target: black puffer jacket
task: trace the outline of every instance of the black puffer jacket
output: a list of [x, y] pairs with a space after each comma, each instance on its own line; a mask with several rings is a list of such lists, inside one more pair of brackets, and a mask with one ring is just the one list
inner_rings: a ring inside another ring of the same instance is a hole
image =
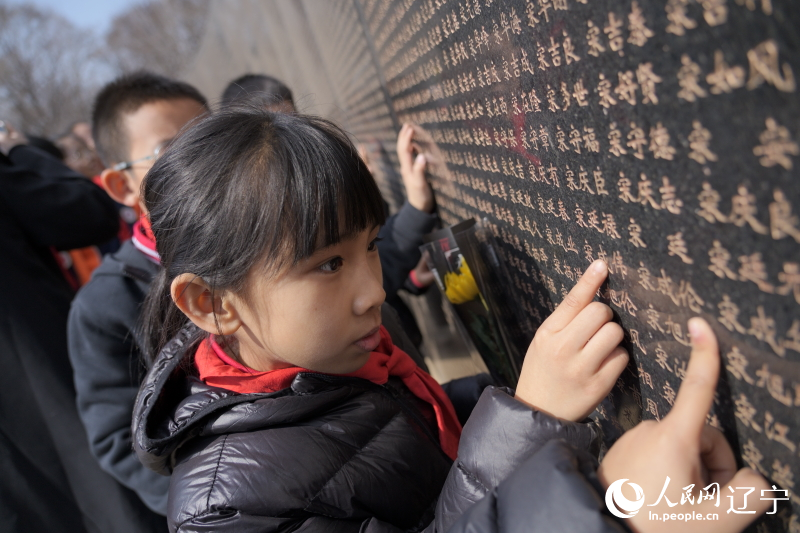
[[552, 439], [563, 439], [579, 449], [589, 450], [597, 436], [592, 426], [560, 421], [527, 408], [500, 389], [485, 390], [463, 432], [457, 461], [453, 465], [438, 446], [433, 414], [396, 381], [381, 387], [365, 380], [301, 372], [288, 389], [270, 394], [239, 394], [200, 383], [183, 356], [194, 352], [198, 339], [196, 330], [186, 329], [163, 350], [147, 377], [138, 396], [133, 420], [134, 446], [143, 464], [157, 471], [172, 474], [168, 511], [171, 531], [225, 531], [248, 532], [289, 531], [350, 532], [445, 531], [473, 504], [488, 494], [526, 460]]

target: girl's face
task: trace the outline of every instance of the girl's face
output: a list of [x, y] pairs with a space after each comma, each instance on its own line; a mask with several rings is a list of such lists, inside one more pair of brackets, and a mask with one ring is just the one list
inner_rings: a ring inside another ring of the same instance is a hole
[[380, 307], [385, 298], [376, 240], [379, 227], [360, 232], [354, 237], [323, 249], [277, 276], [269, 279], [256, 268], [247, 278], [247, 299], [237, 305], [242, 326], [234, 333], [239, 345], [239, 354], [244, 364], [259, 371], [297, 366], [324, 373], [339, 374], [354, 372], [366, 363], [370, 352], [379, 345]]

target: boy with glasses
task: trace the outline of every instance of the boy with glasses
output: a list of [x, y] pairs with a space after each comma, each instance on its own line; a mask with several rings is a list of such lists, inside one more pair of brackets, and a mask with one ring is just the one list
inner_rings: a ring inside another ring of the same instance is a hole
[[[102, 467], [122, 484], [133, 490], [152, 511], [165, 516], [169, 478], [158, 475], [144, 467], [133, 454], [130, 430], [132, 412], [140, 381], [146, 371], [143, 347], [137, 328], [140, 309], [153, 278], [160, 268], [158, 256], [146, 216], [142, 216], [133, 229], [134, 236], [114, 254], [106, 256], [89, 283], [80, 290], [72, 305], [68, 323], [69, 353], [73, 367], [79, 413], [88, 436], [92, 452]], [[141, 182], [158, 155], [187, 124], [208, 111], [207, 101], [196, 89], [188, 84], [146, 72], [138, 72], [120, 77], [104, 87], [95, 98], [92, 127], [97, 150], [106, 168], [101, 174], [102, 185], [114, 200], [143, 213], [139, 195]]]

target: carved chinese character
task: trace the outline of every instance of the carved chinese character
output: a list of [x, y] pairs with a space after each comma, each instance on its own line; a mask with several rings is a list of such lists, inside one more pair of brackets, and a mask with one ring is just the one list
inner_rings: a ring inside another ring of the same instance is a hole
[[787, 425], [777, 422], [772, 415], [772, 414], [767, 411], [765, 412], [764, 433], [767, 438], [783, 445], [793, 453], [796, 451], [796, 446], [787, 436], [789, 429]]
[[783, 272], [778, 274], [778, 279], [783, 285], [776, 288], [775, 290], [778, 294], [785, 295], [792, 293], [796, 301], [800, 304], [800, 264], [791, 262], [787, 262], [783, 264]]
[[798, 217], [792, 215], [792, 208], [781, 189], [774, 189], [774, 201], [769, 205], [770, 219], [770, 233], [773, 239], [780, 239], [786, 236], [791, 236], [800, 244], [800, 228], [798, 228]]
[[741, 264], [739, 271], [742, 280], [749, 281], [757, 284], [762, 291], [770, 293], [774, 292], [774, 286], [767, 282], [768, 276], [766, 272], [766, 268], [761, 258], [761, 253], [757, 252], [749, 256], [745, 255], [738, 257]]
[[595, 183], [595, 187], [598, 195], [608, 195], [608, 191], [605, 188], [605, 180], [602, 175], [602, 171], [598, 168], [593, 171], [593, 174]]
[[623, 100], [627, 102], [631, 105], [636, 105], [636, 92], [638, 87], [634, 79], [634, 73], [630, 71], [618, 73], [619, 84], [614, 91], [618, 96], [620, 100]]
[[677, 75], [681, 89], [677, 95], [680, 98], [693, 103], [698, 98], [706, 97], [707, 93], [703, 88], [699, 86], [699, 78], [701, 74], [700, 67], [690, 59], [689, 55], [683, 54], [681, 58], [682, 65]]
[[[767, 475], [766, 471], [760, 463], [763, 459], [763, 455], [758, 449], [752, 439], [748, 439], [747, 443], [742, 446], [742, 460], [751, 468], [760, 472], [765, 475]], [[760, 429], [758, 431], [760, 434]]]
[[537, 57], [538, 65], [541, 70], [544, 70], [550, 67], [550, 63], [548, 62], [546, 54], [547, 50], [543, 46], [537, 42], [536, 44], [537, 48]]
[[662, 207], [674, 214], [680, 214], [683, 204], [682, 200], [676, 198], [676, 188], [670, 184], [669, 179], [665, 176], [662, 177], [663, 186], [659, 188], [662, 199]]
[[[750, 11], [754, 11], [756, 8], [756, 0], [736, 0], [737, 5], [745, 5]], [[767, 15], [772, 15], [772, 0], [761, 0], [762, 8], [763, 13]]]
[[674, 403], [676, 397], [676, 393], [667, 380], [665, 383], [662, 388], [662, 397], [668, 402], [671, 407]]
[[644, 148], [648, 143], [643, 129], [637, 127], [635, 123], [631, 122], [631, 130], [627, 137], [628, 139], [627, 146], [631, 148], [634, 156], [639, 159], [644, 159]]
[[641, 226], [637, 224], [633, 218], [630, 218], [630, 223], [628, 229], [630, 235], [628, 240], [637, 248], [646, 248], [647, 246], [641, 238]]
[[529, 26], [534, 27], [541, 21], [536, 17], [536, 9], [532, 0], [527, 2], [526, 9], [526, 15]]
[[781, 486], [790, 489], [794, 489], [795, 484], [790, 464], [783, 465], [777, 458], [773, 463], [772, 467], [773, 471], [770, 477]]
[[702, 0], [701, 4], [704, 10], [704, 18], [709, 25], [710, 26], [717, 26], [725, 23], [727, 20], [728, 9], [726, 5], [726, 0]]
[[657, 125], [650, 130], [650, 142], [649, 149], [654, 154], [654, 158], [661, 159], [672, 160], [676, 151], [670, 144], [670, 137], [668, 132], [661, 122], [658, 122]]
[[650, 206], [657, 210], [662, 209], [662, 205], [653, 198], [651, 189], [652, 183], [643, 172], [640, 176], [640, 180], [638, 184], [638, 194], [639, 196], [638, 201], [644, 205], [650, 204]]
[[599, 40], [600, 30], [590, 19], [587, 23], [588, 27], [586, 38], [589, 49], [588, 54], [598, 57], [600, 53], [606, 50]]
[[747, 53], [750, 66], [750, 76], [747, 82], [747, 88], [752, 90], [766, 82], [774, 86], [779, 90], [785, 92], [795, 92], [796, 86], [791, 67], [788, 63], [784, 63], [781, 70], [779, 63], [779, 52], [777, 44], [774, 40], [766, 40]]
[[549, 111], [553, 112], [562, 110], [556, 101], [556, 94], [554, 90], [547, 84], [547, 93], [548, 107]]
[[740, 66], [729, 67], [725, 61], [723, 51], [717, 50], [714, 55], [715, 61], [715, 67], [713, 72], [707, 75], [706, 80], [710, 87], [710, 93], [717, 94], [728, 93], [743, 86], [745, 82], [745, 70]]
[[749, 193], [748, 189], [743, 185], [738, 186], [738, 194], [733, 196], [732, 201], [732, 211], [728, 218], [731, 223], [742, 228], [745, 224], [749, 224], [754, 231], [761, 234], [768, 234], [767, 228], [754, 217], [757, 211], [755, 203], [755, 196]]
[[681, 36], [685, 34], [685, 30], [696, 28], [697, 24], [695, 20], [688, 18], [686, 11], [688, 6], [689, 0], [668, 0], [666, 7], [667, 18], [670, 22], [666, 29], [666, 32]]
[[639, 284], [643, 286], [647, 290], [655, 291], [656, 287], [652, 283], [652, 277], [648, 268], [640, 261], [640, 266], [637, 270], [639, 277]]
[[682, 232], [677, 232], [676, 234], [667, 236], [668, 242], [668, 255], [673, 256], [678, 256], [684, 263], [693, 264], [694, 261], [687, 255], [688, 251], [686, 247], [686, 243], [682, 236]]
[[652, 64], [648, 62], [640, 64], [637, 69], [637, 80], [642, 92], [644, 104], [657, 104], [658, 102], [655, 84], [663, 82], [662, 78], [652, 72]]
[[748, 399], [744, 394], [740, 394], [735, 401], [736, 410], [735, 415], [742, 423], [745, 427], [749, 427], [759, 433], [762, 431], [760, 425], [756, 422], [754, 418], [758, 411], [752, 405]]
[[575, 48], [571, 41], [571, 39], [567, 33], [563, 30], [563, 36], [564, 38], [562, 46], [565, 60], [567, 65], [580, 61], [580, 57], [575, 53]]
[[551, 39], [551, 46], [547, 49], [551, 56], [552, 66], [557, 67], [561, 65], [562, 60], [561, 56], [559, 52], [560, 44], [556, 42], [552, 36]]
[[760, 341], [765, 342], [771, 346], [777, 355], [785, 356], [785, 348], [779, 344], [776, 338], [775, 322], [773, 318], [766, 316], [763, 306], [757, 306], [757, 316], [751, 318], [751, 327], [746, 331]]
[[784, 387], [783, 378], [781, 375], [770, 372], [767, 364], [765, 363], [762, 368], [756, 371], [756, 376], [760, 379], [756, 382], [756, 386], [766, 388], [772, 397], [781, 403], [787, 406], [792, 406], [793, 402], [791, 394], [786, 392]]
[[618, 233], [616, 227], [616, 223], [614, 219], [612, 214], [604, 214], [601, 232], [613, 238], [620, 239], [621, 237]]
[[681, 324], [672, 321], [670, 316], [665, 323], [666, 329], [667, 327], [667, 332], [672, 334], [673, 338], [685, 346], [691, 346], [691, 341], [683, 334]]
[[728, 217], [719, 212], [719, 203], [721, 199], [719, 193], [713, 189], [708, 182], [703, 182], [703, 189], [698, 196], [700, 203], [700, 208], [697, 212], [697, 214], [712, 223], [717, 222], [728, 222]]
[[693, 123], [693, 130], [688, 137], [690, 149], [689, 157], [701, 164], [708, 162], [714, 162], [718, 160], [717, 155], [710, 151], [708, 144], [712, 138], [710, 132], [696, 119]]
[[[597, 141], [594, 130], [594, 128], [584, 126], [584, 132], [582, 138], [584, 142], [584, 147], [588, 152], [592, 152], [599, 153], [600, 149], [599, 141]], [[607, 192], [603, 192], [602, 194], [607, 194]]]
[[628, 42], [637, 46], [642, 47], [649, 38], [654, 36], [654, 33], [646, 26], [646, 22], [637, 1], [633, 1], [631, 13], [628, 16], [629, 23], [628, 27], [629, 33]]
[[622, 35], [621, 27], [623, 26], [623, 21], [618, 19], [613, 12], [609, 12], [608, 17], [608, 23], [604, 28], [604, 32], [608, 37], [610, 50], [618, 52], [622, 57], [623, 53], [624, 39]]
[[621, 145], [621, 132], [617, 128], [615, 122], [610, 124], [608, 137], [610, 145], [609, 151], [616, 156], [619, 157], [624, 154], [627, 154], [627, 150]]
[[600, 72], [599, 77], [600, 80], [597, 87], [597, 92], [600, 97], [600, 106], [607, 108], [613, 105], [616, 105], [617, 101], [613, 97], [611, 94], [612, 90], [612, 85], [610, 81], [606, 79], [605, 75]]
[[570, 125], [571, 130], [569, 134], [569, 143], [573, 146], [573, 150], [580, 155], [581, 151], [581, 146], [582, 140], [580, 132], [576, 129], [575, 129], [574, 125]]
[[800, 155], [800, 146], [792, 140], [791, 135], [786, 127], [781, 126], [771, 117], [766, 119], [766, 130], [760, 134], [759, 139], [761, 145], [757, 146], [753, 149], [753, 153], [760, 158], [761, 165], [765, 167], [771, 167], [779, 164], [787, 170], [791, 170], [794, 165], [789, 155]]
[[667, 359], [667, 353], [663, 349], [658, 343], [655, 351], [656, 357], [656, 363], [663, 369], [672, 372], [672, 370], [669, 366]]
[[572, 95], [578, 105], [583, 107], [588, 105], [586, 98], [589, 92], [584, 86], [582, 78], [575, 83], [573, 87], [573, 91]]
[[[663, 333], [664, 331], [659, 321], [659, 315], [658, 311], [653, 308], [652, 304], [648, 304], [650, 305], [646, 311], [647, 319], [648, 326], [655, 330]], [[665, 365], [666, 363], [666, 353], [664, 352], [663, 359]], [[660, 354], [658, 348], [656, 351], [656, 355]]]
[[745, 356], [741, 352], [738, 347], [733, 346], [731, 351], [726, 356], [727, 361], [726, 368], [736, 379], [744, 381], [749, 384], [754, 384], [754, 379], [747, 373], [747, 367], [749, 363]]
[[[781, 345], [785, 348], [792, 350], [796, 352], [800, 352], [800, 320], [794, 320], [789, 330], [786, 334], [786, 338], [782, 341]], [[800, 383], [795, 385], [797, 397], [796, 398], [795, 405], [800, 405]]]
[[657, 405], [649, 398], [646, 399], [647, 405], [645, 411], [651, 413], [656, 419], [660, 419], [658, 412]]
[[709, 269], [720, 278], [727, 278], [735, 280], [739, 279], [738, 275], [736, 274], [729, 268], [728, 263], [731, 258], [730, 254], [721, 244], [719, 240], [713, 240], [713, 246], [709, 251], [710, 264]]
[[[533, 74], [534, 70], [532, 65], [528, 59], [527, 52], [523, 49], [521, 49], [521, 53], [520, 64], [522, 70]], [[532, 93], [535, 97], [535, 91], [532, 91]], [[535, 110], [538, 111], [538, 108]]]
[[720, 313], [718, 320], [721, 324], [731, 331], [737, 330], [740, 333], [746, 333], [747, 331], [745, 327], [738, 322], [739, 308], [730, 298], [726, 293], [723, 297], [723, 301], [718, 304], [718, 308]]

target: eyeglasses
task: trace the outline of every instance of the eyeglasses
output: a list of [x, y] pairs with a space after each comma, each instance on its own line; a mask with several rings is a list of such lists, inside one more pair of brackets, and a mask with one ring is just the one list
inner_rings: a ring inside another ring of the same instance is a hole
[[135, 160], [121, 162], [113, 166], [111, 170], [120, 171], [129, 170], [136, 164], [152, 160], [156, 160], [159, 156], [169, 144], [172, 141], [168, 141], [161, 143], [154, 149], [153, 153]]

